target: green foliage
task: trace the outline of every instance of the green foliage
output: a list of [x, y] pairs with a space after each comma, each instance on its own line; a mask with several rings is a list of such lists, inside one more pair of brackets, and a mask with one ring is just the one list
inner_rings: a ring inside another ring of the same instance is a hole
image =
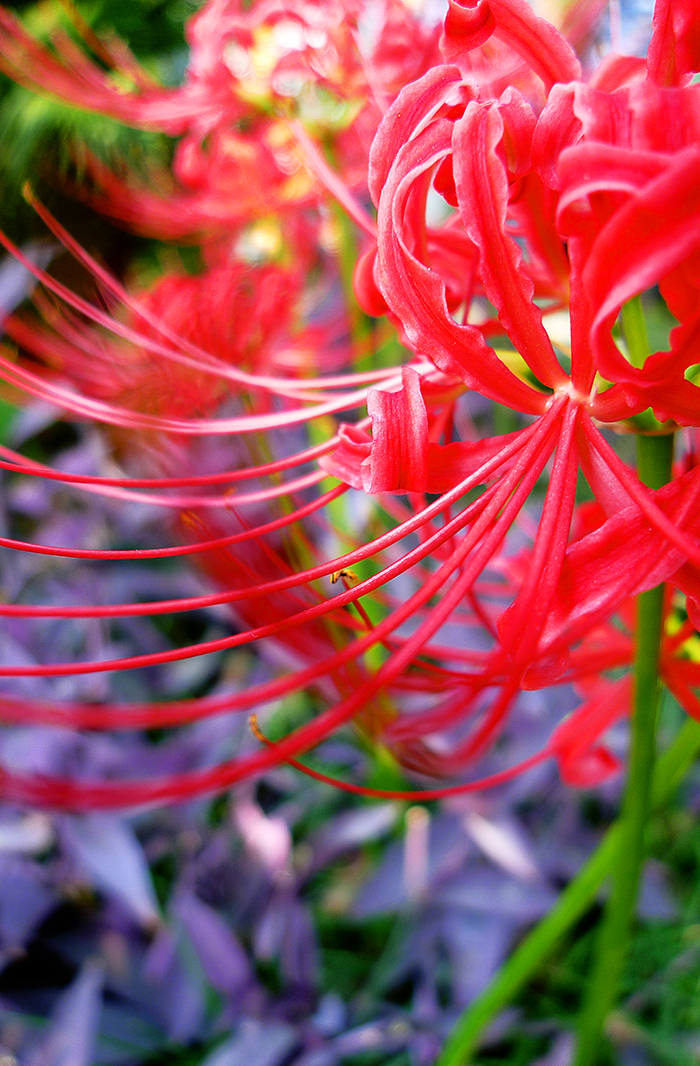
[[[661, 877], [667, 881], [680, 908], [677, 918], [641, 920], [635, 927], [623, 978], [621, 1008], [612, 1015], [607, 1026], [614, 1047], [610, 1063], [616, 1062], [622, 1047], [633, 1046], [643, 1049], [649, 1066], [688, 1066], [697, 1061], [695, 1042], [700, 1026], [700, 825], [683, 804], [655, 818], [651, 828], [651, 844]], [[578, 1003], [583, 993], [593, 948], [594, 936], [601, 912], [598, 904], [575, 926], [561, 950], [542, 965], [535, 979], [517, 1001], [517, 1023], [496, 1043], [488, 1043], [474, 1061], [480, 1065], [528, 1063], [547, 1050], [542, 1033], [574, 1028]]]
[[173, 1044], [158, 1049], [155, 1053], [144, 1060], [142, 1066], [197, 1066], [223, 1041], [220, 1039], [215, 1042], [204, 1044], [196, 1044], [185, 1046]]
[[375, 969], [390, 941], [391, 934], [397, 919], [393, 916], [386, 916], [360, 921], [330, 914], [320, 907], [316, 913], [317, 927], [321, 948], [322, 988], [326, 991], [335, 992], [345, 1001], [359, 994], [371, 984], [376, 983]]
[[200, 5], [199, 0], [141, 0], [137, 3], [125, 3], [118, 0], [100, 0], [94, 4], [80, 4], [80, 8], [97, 32], [112, 31], [129, 43], [130, 47], [140, 60], [167, 82], [179, 80], [186, 55], [183, 36], [184, 24]]
[[360, 1054], [344, 1057], [341, 1061], [344, 1066], [412, 1066], [412, 1060], [407, 1052], [403, 1052], [387, 1059], [384, 1052], [380, 1054], [369, 1051]]
[[[73, 192], [78, 188], [89, 152], [110, 166], [127, 161], [130, 171], [145, 174], [145, 160], [169, 162], [172, 148], [169, 139], [161, 134], [130, 129], [106, 117], [82, 110], [48, 95], [38, 95], [0, 75], [0, 227], [18, 242], [44, 232], [33, 211], [22, 200], [22, 189], [26, 181], [56, 210], [57, 189]], [[183, 37], [184, 23], [197, 5], [181, 0], [142, 0], [137, 4], [105, 2], [76, 5], [82, 18], [100, 34], [119, 36], [127, 42], [147, 71], [166, 84], [178, 84], [182, 79], [187, 56]], [[57, 29], [74, 34], [63, 8], [58, 4], [12, 4], [32, 33], [47, 41]]]

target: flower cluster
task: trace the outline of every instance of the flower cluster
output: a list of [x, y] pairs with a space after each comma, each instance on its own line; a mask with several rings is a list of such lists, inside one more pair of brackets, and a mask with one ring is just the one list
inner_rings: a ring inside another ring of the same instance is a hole
[[[2, 469], [169, 515], [158, 527], [168, 547], [75, 547], [3, 537], [7, 550], [106, 563], [192, 557], [209, 589], [198, 594], [99, 604], [36, 602], [31, 588], [0, 609], [4, 619], [99, 619], [115, 639], [119, 620], [210, 610], [222, 632], [156, 650], [90, 655], [84, 636], [72, 657], [2, 665], [1, 713], [6, 722], [96, 731], [170, 728], [233, 712], [253, 713], [254, 739], [216, 764], [116, 780], [44, 773], [30, 763], [3, 768], [3, 795], [14, 800], [80, 809], [171, 800], [216, 790], [300, 756], [350, 721], [422, 782], [424, 797], [486, 787], [552, 757], [570, 784], [595, 784], [616, 771], [619, 761], [602, 736], [628, 710], [634, 629], [632, 597], [668, 581], [663, 680], [689, 713], [698, 716], [696, 627], [700, 619], [698, 310], [700, 113], [700, 16], [691, 0], [657, 0], [647, 58], [609, 54], [594, 68], [581, 53], [595, 28], [595, 4], [572, 5], [560, 30], [535, 15], [527, 0], [451, 0], [443, 25], [423, 21], [400, 3], [209, 0], [189, 24], [190, 61], [182, 88], [156, 85], [122, 43], [84, 36], [99, 64], [64, 34], [41, 46], [6, 10], [0, 10], [0, 68], [27, 86], [176, 140], [171, 170], [155, 163], [147, 180], [83, 154], [83, 200], [142, 235], [198, 245], [198, 270], [169, 269], [156, 279], [120, 280], [79, 244], [39, 201], [34, 206], [59, 243], [92, 275], [100, 297], [79, 296], [3, 236], [4, 246], [40, 284], [32, 304], [6, 317], [0, 371], [8, 387], [102, 428], [104, 454], [91, 470], [63, 470], [3, 445]], [[503, 764], [496, 744], [524, 693], [553, 685], [575, 687], [579, 702], [548, 739], [513, 765]], [[215, 694], [130, 699], [123, 674], [219, 653], [223, 680]], [[632, 433], [675, 436], [684, 444], [668, 486], [644, 485], [620, 448]], [[100, 699], [61, 696], [60, 680], [112, 675]], [[303, 721], [280, 739], [270, 709], [293, 707]], [[433, 787], [429, 779], [460, 778], [479, 758], [481, 777]], [[26, 691], [26, 678], [53, 680], [55, 688]], [[654, 305], [658, 326], [648, 337], [644, 311]], [[228, 654], [253, 644], [257, 655]]]

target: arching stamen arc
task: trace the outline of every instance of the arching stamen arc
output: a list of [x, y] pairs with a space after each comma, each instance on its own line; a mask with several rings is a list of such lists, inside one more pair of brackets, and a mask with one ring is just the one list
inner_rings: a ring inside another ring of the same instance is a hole
[[[152, 665], [226, 649], [280, 632], [292, 625], [300, 625], [355, 600], [409, 569], [417, 561], [429, 555], [435, 546], [445, 542], [484, 509], [490, 507], [492, 498], [502, 486], [495, 486], [439, 531], [408, 554], [379, 573], [330, 600], [303, 611], [291, 618], [234, 636], [205, 642], [194, 648], [181, 649], [96, 663], [57, 664], [46, 666], [0, 668], [0, 676], [58, 676], [106, 671]], [[325, 576], [351, 565], [369, 554], [365, 548], [329, 563], [271, 582], [262, 583], [250, 589], [238, 589], [221, 595], [218, 602], [233, 602], [255, 598], [298, 586], [316, 578]], [[444, 509], [446, 497], [452, 494], [462, 495], [476, 475], [472, 475], [437, 502], [437, 511]], [[46, 608], [51, 613], [57, 609], [62, 617], [68, 617], [70, 611], [91, 612], [104, 609], [80, 608]], [[523, 448], [523, 455], [529, 455], [534, 445], [539, 451], [543, 447], [540, 433]], [[121, 606], [114, 610], [123, 615], [130, 613], [130, 608], [135, 608], [134, 613], [141, 613], [142, 604]], [[377, 546], [382, 540], [387, 546], [391, 533], [373, 543], [371, 554], [379, 550]], [[519, 462], [509, 473], [506, 483], [510, 483], [512, 473], [522, 464], [522, 454]], [[549, 430], [546, 415], [537, 428]], [[78, 617], [94, 617], [93, 613], [82, 613]], [[421, 594], [423, 603], [429, 598], [424, 595], [426, 585]], [[114, 608], [107, 607], [105, 617]], [[446, 563], [437, 573], [443, 573]]]

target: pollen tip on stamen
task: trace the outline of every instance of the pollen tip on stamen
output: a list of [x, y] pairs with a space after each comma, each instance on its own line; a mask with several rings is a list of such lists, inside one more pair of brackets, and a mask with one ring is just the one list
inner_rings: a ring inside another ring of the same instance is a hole
[[342, 579], [346, 589], [354, 588], [359, 583], [360, 579], [356, 572], [349, 568], [344, 568], [334, 572], [330, 576], [330, 580], [332, 584], [336, 584], [338, 580]]
[[257, 711], [250, 714], [248, 722], [251, 731], [257, 740], [267, 746], [271, 746], [271, 742], [269, 740], [262, 732], [259, 726]]

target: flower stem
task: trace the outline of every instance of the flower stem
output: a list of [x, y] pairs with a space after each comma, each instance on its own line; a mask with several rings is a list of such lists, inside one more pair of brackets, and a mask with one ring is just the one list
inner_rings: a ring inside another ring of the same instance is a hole
[[621, 319], [623, 331], [629, 355], [634, 366], [639, 367], [643, 366], [646, 358], [649, 353], [649, 342], [641, 297], [637, 296], [625, 304], [621, 310]]
[[[656, 727], [660, 694], [659, 661], [662, 626], [664, 586], [660, 585], [638, 596], [634, 696], [627, 778], [620, 821], [621, 841], [613, 877], [613, 885], [599, 934], [598, 954], [588, 982], [580, 1019], [577, 1050], [573, 1066], [595, 1066], [603, 1060], [603, 1033], [606, 1017], [615, 1003], [628, 949], [645, 852], [645, 835], [650, 813], [652, 776], [654, 767]], [[659, 488], [670, 479], [673, 453], [673, 436], [638, 436], [638, 471], [641, 480], [651, 488]]]
[[[545, 918], [523, 939], [496, 974], [491, 982], [462, 1015], [446, 1044], [435, 1066], [466, 1066], [478, 1045], [482, 1033], [491, 1021], [520, 991], [539, 968], [556, 943], [583, 915], [590, 906], [602, 884], [617, 864], [622, 836], [622, 826], [619, 819], [593, 854], [560, 896]], [[656, 764], [652, 794], [652, 810], [663, 809], [700, 754], [700, 724], [689, 718]]]

